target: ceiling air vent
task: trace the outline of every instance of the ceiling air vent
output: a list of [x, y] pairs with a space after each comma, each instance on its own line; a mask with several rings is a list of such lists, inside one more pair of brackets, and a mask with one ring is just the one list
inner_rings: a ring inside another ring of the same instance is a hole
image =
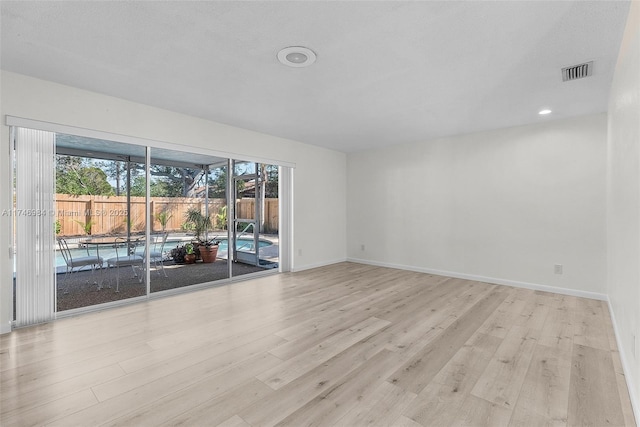
[[562, 68], [562, 76], [563, 82], [584, 78], [592, 75], [593, 69], [593, 61], [588, 62], [568, 67]]

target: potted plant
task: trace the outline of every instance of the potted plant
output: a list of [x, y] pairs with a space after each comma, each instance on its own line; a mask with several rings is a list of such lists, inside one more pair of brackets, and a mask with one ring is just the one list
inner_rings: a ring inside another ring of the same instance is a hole
[[217, 255], [219, 244], [220, 242], [217, 240], [211, 240], [207, 241], [200, 241], [198, 249], [199, 249], [200, 257], [204, 263], [211, 263], [215, 262]]
[[191, 264], [195, 263], [196, 259], [196, 255], [194, 249], [194, 247], [192, 243], [188, 243], [184, 245], [185, 253], [184, 258], [184, 262], [187, 264]]
[[215, 261], [217, 254], [219, 243], [219, 241], [214, 239], [207, 239], [207, 232], [212, 226], [212, 222], [210, 217], [202, 213], [199, 209], [191, 208], [186, 213], [186, 223], [192, 225], [198, 249], [199, 255], [204, 263], [211, 263]]
[[170, 255], [173, 260], [176, 264], [181, 264], [185, 263], [185, 259], [184, 258], [186, 254], [186, 250], [183, 246], [179, 246], [179, 245], [170, 250]]
[[170, 252], [171, 257], [176, 264], [192, 264], [196, 262], [197, 256], [197, 248], [191, 243], [187, 243], [181, 246], [177, 246], [173, 249]]
[[195, 236], [195, 240], [199, 242], [206, 239], [206, 232], [210, 229], [212, 225], [211, 218], [203, 214], [199, 209], [195, 208], [190, 208], [185, 215], [185, 221], [188, 226], [194, 231]]

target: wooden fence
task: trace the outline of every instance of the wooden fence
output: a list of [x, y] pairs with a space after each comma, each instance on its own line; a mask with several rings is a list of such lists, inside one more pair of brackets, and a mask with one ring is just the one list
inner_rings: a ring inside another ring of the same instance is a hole
[[[87, 234], [85, 228], [93, 235], [114, 234], [126, 234], [128, 217], [126, 196], [103, 196], [56, 194], [56, 216], [60, 229], [59, 236], [75, 236]], [[156, 216], [163, 212], [167, 212], [169, 219], [166, 225], [166, 231], [173, 232], [185, 231], [185, 213], [192, 207], [204, 211], [204, 200], [197, 198], [185, 198], [151, 197], [150, 202], [151, 216], [154, 220], [151, 228], [152, 232], [162, 231], [162, 227]], [[132, 232], [145, 232], [145, 197], [131, 197], [130, 203], [131, 209], [130, 219]], [[265, 199], [265, 231], [278, 232], [278, 199]], [[254, 219], [255, 199], [239, 199], [236, 203], [236, 208], [239, 218]], [[216, 229], [222, 229], [216, 222], [216, 216], [226, 204], [226, 199], [209, 199], [209, 210]]]

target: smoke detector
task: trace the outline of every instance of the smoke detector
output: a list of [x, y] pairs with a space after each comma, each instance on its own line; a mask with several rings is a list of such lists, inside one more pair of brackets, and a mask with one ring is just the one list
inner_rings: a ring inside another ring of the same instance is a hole
[[562, 68], [562, 76], [563, 82], [584, 78], [592, 75], [593, 69], [593, 61], [580, 64]]
[[316, 58], [316, 54], [311, 49], [300, 46], [293, 46], [284, 48], [278, 52], [277, 57], [281, 63], [288, 66], [297, 68], [309, 66], [315, 62]]

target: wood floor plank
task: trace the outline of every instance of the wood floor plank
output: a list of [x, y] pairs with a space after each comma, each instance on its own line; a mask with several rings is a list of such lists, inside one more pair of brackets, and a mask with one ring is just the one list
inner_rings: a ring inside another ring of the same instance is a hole
[[497, 287], [475, 304], [463, 315], [388, 378], [391, 383], [417, 394], [426, 386], [467, 340], [471, 337], [478, 327], [502, 302], [507, 295]]
[[226, 377], [211, 377], [191, 386], [166, 396], [148, 405], [143, 406], [124, 416], [103, 425], [106, 426], [133, 426], [137, 425], [172, 426], [215, 425], [231, 417], [241, 409], [269, 394], [272, 390], [263, 383], [252, 378], [238, 386], [225, 391], [219, 385]]
[[60, 398], [78, 393], [107, 381], [122, 377], [126, 373], [116, 364], [114, 364], [94, 371], [59, 381], [47, 386], [40, 387], [26, 393], [16, 389], [2, 389], [2, 413], [7, 416], [17, 412], [22, 412], [40, 405], [60, 399]]
[[464, 426], [475, 427], [479, 426], [496, 427], [505, 427], [509, 426], [509, 419], [512, 412], [500, 405], [492, 403], [472, 395], [468, 395], [463, 403], [459, 412], [453, 416], [450, 425], [457, 426]]
[[387, 349], [409, 355], [413, 354], [422, 348], [449, 326], [467, 309], [483, 295], [488, 290], [481, 286], [475, 287], [469, 282], [463, 286], [457, 286], [446, 296], [441, 297], [435, 296], [423, 302], [419, 311], [419, 315], [413, 316], [406, 316], [393, 322], [386, 328], [375, 335], [371, 340]]
[[331, 426], [338, 422], [354, 405], [358, 404], [363, 400], [367, 400], [373, 393], [376, 385], [382, 383], [388, 374], [395, 369], [400, 359], [399, 355], [391, 351], [383, 349], [351, 373], [338, 381], [331, 387], [281, 421], [277, 426], [290, 426], [294, 427], [304, 425], [308, 427], [315, 426]]
[[557, 295], [555, 299], [549, 304], [549, 312], [542, 331], [538, 340], [538, 344], [554, 348], [558, 348], [567, 354], [571, 354], [573, 347], [573, 333], [574, 335], [573, 319], [576, 305], [577, 297], [562, 295]]
[[420, 393], [409, 407], [404, 411], [404, 415], [426, 426], [447, 425], [460, 411], [472, 389], [486, 368], [500, 344], [501, 339], [492, 335], [476, 333], [468, 341]]
[[613, 365], [611, 351], [575, 344], [573, 351], [571, 376], [568, 411], [568, 425], [619, 426], [623, 426], [625, 422], [618, 391], [616, 377]]
[[341, 378], [357, 369], [382, 350], [383, 346], [371, 339], [365, 339], [342, 352], [298, 378], [252, 405], [239, 412], [240, 416], [254, 426], [273, 426], [327, 390], [336, 385]]
[[[345, 316], [360, 312], [370, 311], [378, 304], [384, 305], [384, 301], [394, 295], [400, 294], [406, 291], [412, 287], [405, 281], [396, 281], [390, 284], [383, 283], [391, 280], [383, 274], [382, 279], [371, 280], [365, 287], [358, 288], [357, 292], [347, 295], [338, 302], [331, 306], [324, 305], [313, 313], [305, 312], [302, 321], [281, 330], [275, 334], [291, 341], [302, 339], [310, 335], [316, 335], [320, 331], [324, 331], [336, 324], [344, 323]], [[335, 313], [337, 316], [327, 316], [331, 313]], [[354, 294], [358, 297], [353, 298]]]
[[403, 313], [410, 312], [419, 312], [423, 307], [419, 304], [425, 302], [425, 299], [420, 296], [429, 294], [432, 299], [440, 299], [447, 295], [451, 290], [453, 285], [452, 280], [454, 279], [441, 278], [434, 276], [429, 279], [431, 280], [413, 287], [405, 292], [394, 295], [381, 303], [382, 308], [378, 310], [375, 314], [379, 318], [394, 322], [404, 319]]
[[[372, 317], [371, 308], [364, 305], [362, 307], [350, 311], [346, 313], [337, 312], [335, 316], [323, 316], [321, 320], [314, 319], [313, 325], [303, 325], [305, 333], [293, 333], [292, 328], [288, 328], [287, 339], [288, 341], [271, 350], [271, 354], [284, 360], [294, 357], [318, 345], [332, 335], [343, 332], [350, 325], [364, 321], [368, 318]], [[284, 334], [276, 333], [276, 335], [282, 337]]]
[[[65, 334], [52, 334], [52, 336], [60, 336], [58, 340], [49, 339], [37, 345], [38, 351], [31, 351], [32, 345], [18, 347], [11, 349], [12, 352], [20, 351], [21, 357], [17, 358], [12, 355], [12, 364], [0, 366], [1, 370], [20, 368], [35, 364], [45, 360], [57, 359], [60, 363], [75, 364], [98, 353], [108, 354], [113, 348], [125, 345], [135, 345], [145, 341], [145, 337], [154, 332], [156, 325], [144, 327], [139, 322], [133, 321], [131, 325], [119, 326], [118, 320], [128, 321], [128, 319], [135, 317], [136, 313], [131, 314], [131, 316], [118, 316], [109, 311], [109, 315], [105, 314], [101, 324], [94, 327], [79, 328], [69, 319], [61, 319], [59, 324], [52, 325], [52, 329], [65, 329]], [[158, 326], [164, 330], [168, 329]]]
[[[41, 349], [37, 347], [14, 349], [20, 356], [16, 355], [12, 356], [19, 360], [10, 366], [3, 366], [1, 375], [4, 378], [7, 371], [19, 372], [23, 374], [39, 374], [44, 363], [48, 369], [62, 367], [70, 368], [83, 363], [89, 359], [95, 359], [98, 354], [108, 358], [113, 353], [139, 346], [145, 340], [133, 335], [113, 335], [113, 330], [103, 334], [105, 342], [96, 343], [92, 340], [85, 340], [83, 336], [72, 338], [73, 333], [63, 334], [63, 338], [55, 347], [51, 342]], [[82, 346], [83, 340], [87, 345]]]
[[[120, 361], [120, 366], [129, 374], [142, 370], [149, 370], [153, 365], [170, 364], [172, 360], [191, 358], [193, 354], [210, 355], [221, 354], [243, 346], [249, 345], [256, 341], [272, 335], [280, 328], [276, 325], [270, 324], [261, 328], [242, 330], [237, 330], [222, 328], [225, 333], [213, 333], [206, 329], [200, 330], [201, 335], [193, 338], [190, 342], [183, 342], [179, 345], [160, 348], [155, 347], [146, 353], [134, 356]], [[276, 343], [284, 343], [283, 339], [274, 339]]]
[[376, 318], [371, 317], [331, 337], [311, 349], [307, 350], [288, 360], [281, 365], [271, 370], [265, 372], [256, 377], [274, 389], [277, 389], [285, 385], [353, 345], [366, 338], [388, 325], [390, 322]]
[[3, 411], [0, 415], [0, 424], [4, 427], [14, 426], [18, 427], [27, 426], [37, 426], [47, 424], [63, 418], [68, 415], [95, 405], [97, 401], [90, 389], [85, 389], [78, 392], [43, 404], [39, 404], [34, 407], [30, 407], [23, 411], [17, 411], [6, 414]]
[[515, 405], [530, 364], [532, 354], [536, 344], [536, 340], [532, 335], [532, 330], [521, 326], [513, 326], [498, 348], [484, 372], [471, 391], [472, 395], [511, 410]]
[[368, 395], [360, 400], [354, 407], [335, 423], [336, 425], [347, 426], [376, 426], [381, 427], [392, 426], [397, 419], [401, 416], [404, 411], [415, 399], [416, 395], [393, 385], [386, 381], [381, 381], [379, 385]]
[[[158, 425], [171, 426], [183, 425], [187, 426], [208, 425], [216, 425], [223, 417], [232, 414], [236, 414], [231, 417], [241, 419], [237, 414], [240, 410], [265, 396], [266, 395], [273, 392], [268, 386], [258, 380], [254, 380], [247, 384], [208, 402], [205, 403], [177, 417]], [[243, 423], [249, 424], [242, 420]]]
[[560, 346], [549, 347], [537, 344], [535, 347], [529, 367], [510, 421], [510, 425], [515, 426], [545, 425], [556, 426], [567, 426], [567, 419], [571, 365], [571, 353]]
[[498, 308], [479, 327], [477, 333], [492, 335], [503, 339], [515, 322], [516, 319], [524, 309], [526, 304], [525, 300], [516, 297], [517, 294], [515, 288], [506, 290], [507, 296]]
[[[126, 347], [102, 354], [95, 354], [91, 357], [70, 365], [63, 361], [58, 360], [15, 368], [1, 373], [0, 391], [15, 390], [21, 394], [26, 394], [38, 389], [45, 388], [62, 381], [93, 372], [118, 363], [131, 357], [146, 354], [151, 350], [145, 343]], [[0, 393], [0, 402], [10, 394]]]
[[417, 316], [407, 316], [394, 322], [387, 328], [372, 339], [386, 348], [393, 351], [402, 353], [410, 357], [421, 350], [450, 326], [472, 306], [492, 291], [493, 286], [485, 286], [476, 282], [461, 283], [453, 280], [446, 283], [454, 288], [445, 297], [435, 296], [423, 302]]
[[253, 427], [245, 421], [240, 417], [237, 415], [235, 415], [230, 418], [222, 423], [218, 424], [218, 427]]
[[[555, 301], [548, 293], [544, 292], [532, 291], [532, 294], [527, 298], [527, 302], [519, 317], [515, 320], [514, 325], [519, 325], [535, 331], [541, 332], [542, 331], [550, 310], [550, 305]], [[538, 333], [535, 338], [537, 338], [542, 334]]]
[[84, 426], [219, 425], [263, 427], [278, 425], [393, 426], [424, 427], [452, 425], [486, 426], [529, 425], [635, 425], [608, 305], [601, 301], [354, 263], [341, 263], [298, 272], [273, 275], [62, 319], [0, 336], [0, 426]]
[[396, 419], [392, 425], [395, 427], [424, 427], [422, 424], [418, 423], [413, 420], [409, 418], [404, 416], [401, 416]]
[[612, 360], [616, 377], [616, 379], [625, 426], [637, 426], [637, 421], [635, 417], [631, 403], [628, 386], [627, 385], [626, 379], [618, 351], [612, 351]]
[[256, 372], [280, 364], [280, 360], [269, 354], [259, 354], [228, 367], [224, 370], [211, 373], [207, 368], [182, 372], [152, 381], [137, 388], [118, 395], [112, 398], [85, 408], [77, 408], [76, 412], [70, 414], [51, 423], [51, 426], [66, 427], [70, 426], [97, 425], [108, 423], [115, 419], [138, 411], [141, 406], [155, 407], [156, 403], [170, 395], [177, 393], [202, 381], [211, 381], [213, 392], [222, 393], [232, 388], [237, 382], [244, 382], [255, 376]]
[[216, 347], [190, 353], [186, 356], [170, 360], [158, 365], [152, 365], [147, 369], [142, 369], [96, 386], [91, 389], [100, 401], [104, 401], [132, 390], [158, 379], [164, 379], [174, 375], [184, 378], [188, 373], [196, 376], [224, 370], [224, 369], [237, 363], [239, 354], [250, 356], [266, 352], [281, 343], [282, 338], [271, 335], [246, 344], [238, 348], [219, 353]]
[[574, 334], [573, 343], [579, 345], [587, 346], [605, 350], [610, 350], [610, 344], [603, 312], [602, 306], [600, 301], [580, 298], [576, 300], [577, 309], [574, 313], [573, 326], [574, 324]]

